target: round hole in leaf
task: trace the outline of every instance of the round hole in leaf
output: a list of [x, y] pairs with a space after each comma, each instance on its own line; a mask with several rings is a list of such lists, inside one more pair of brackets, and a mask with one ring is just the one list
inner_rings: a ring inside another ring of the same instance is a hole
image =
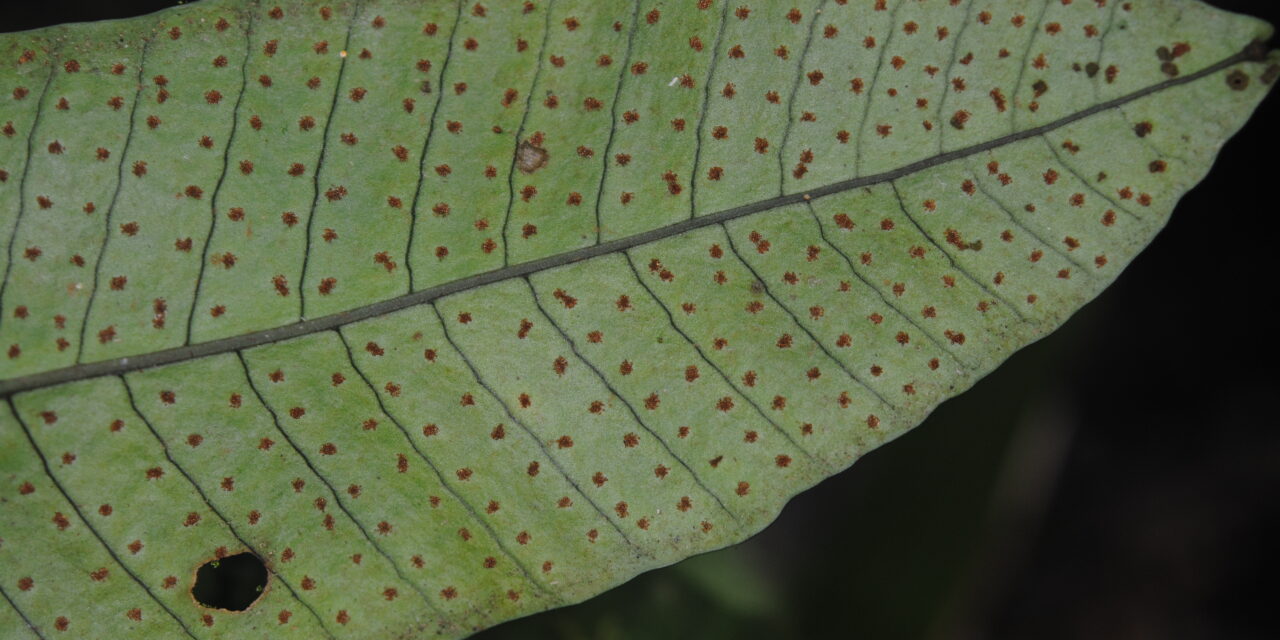
[[262, 595], [268, 580], [266, 567], [262, 560], [252, 553], [241, 553], [234, 555], [209, 561], [198, 568], [191, 594], [197, 602], [205, 607], [236, 611], [246, 610]]

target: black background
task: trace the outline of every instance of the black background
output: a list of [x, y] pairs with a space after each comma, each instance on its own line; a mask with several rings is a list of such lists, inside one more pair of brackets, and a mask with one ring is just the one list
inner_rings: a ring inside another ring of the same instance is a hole
[[[1184, 198], [1170, 223], [1112, 287], [1052, 336], [1024, 350], [969, 392], [944, 404], [923, 426], [792, 501], [774, 525], [743, 545], [654, 572], [581, 605], [505, 624], [478, 637], [487, 640], [511, 638], [785, 637], [938, 638], [1277, 638], [1280, 627], [1268, 589], [1277, 578], [1276, 542], [1280, 540], [1280, 431], [1277, 427], [1276, 243], [1280, 238], [1276, 150], [1279, 107], [1274, 93], [1223, 151], [1208, 178]], [[14, 31], [58, 23], [132, 16], [171, 6], [174, 2], [129, 0], [109, 2], [6, 2], [0, 10], [0, 30]], [[1210, 4], [1280, 23], [1280, 2], [1215, 0]]]

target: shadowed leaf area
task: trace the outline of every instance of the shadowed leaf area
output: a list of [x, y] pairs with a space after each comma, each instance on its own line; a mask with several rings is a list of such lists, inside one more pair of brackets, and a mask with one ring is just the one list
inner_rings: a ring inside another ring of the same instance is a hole
[[[116, 637], [462, 637], [505, 620], [584, 600], [648, 570], [743, 540], [771, 522], [788, 499], [911, 428], [1022, 347], [1048, 334], [1105, 288], [1152, 238], [1280, 75], [1266, 23], [1189, 0], [816, 0], [735, 5], [721, 1], [351, 2], [209, 0], [131, 19], [0, 35], [0, 346], [0, 525], [0, 626], [15, 637], [45, 637], [59, 630]], [[235, 607], [201, 595], [211, 557], [265, 562], [265, 587]], [[715, 595], [730, 574], [703, 561], [688, 568]], [[723, 606], [766, 607], [748, 597]]]

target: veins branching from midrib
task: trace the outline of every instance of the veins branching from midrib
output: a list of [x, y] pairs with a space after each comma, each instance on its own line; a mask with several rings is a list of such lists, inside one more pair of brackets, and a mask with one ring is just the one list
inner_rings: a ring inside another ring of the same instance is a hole
[[1105, 102], [1097, 104], [1051, 122], [984, 142], [928, 157], [879, 174], [851, 178], [810, 189], [749, 203], [718, 212], [680, 221], [630, 236], [462, 278], [408, 294], [312, 319], [192, 345], [72, 366], [0, 381], [0, 397], [23, 391], [104, 375], [114, 374], [249, 348], [327, 330], [428, 302], [455, 293], [608, 254], [676, 236], [693, 230], [781, 207], [890, 181], [936, 166], [1035, 137], [1167, 89], [1199, 80], [1242, 62], [1260, 60], [1257, 45], [1252, 44], [1244, 50], [1196, 72], [1169, 79]]
[[[306, 232], [306, 246], [303, 256], [303, 262], [300, 274], [299, 299], [299, 316], [306, 318], [306, 286], [308, 285], [307, 274], [312, 243], [312, 232], [319, 202], [323, 194], [320, 187], [320, 175], [323, 170], [329, 136], [338, 104], [347, 62], [350, 56], [341, 56], [338, 72], [334, 82], [334, 91], [322, 134], [320, 148], [313, 177], [313, 199], [307, 219]], [[347, 51], [350, 44], [352, 30], [362, 11], [363, 0], [357, 0], [347, 25], [345, 37], [341, 50]]]
[[713, 82], [724, 32], [727, 28], [728, 1], [723, 6], [719, 20], [717, 34], [712, 46], [712, 58], [708, 65], [707, 75], [704, 84], [704, 93], [700, 108], [698, 120], [696, 129], [694, 155], [690, 179], [690, 219], [697, 217], [696, 205], [702, 152], [706, 119], [711, 107], [710, 94], [710, 88]]
[[438, 605], [429, 598], [418, 583], [409, 579], [404, 573], [403, 569], [383, 547], [374, 539], [361, 521], [357, 519], [327, 476], [321, 473], [312, 460], [298, 445], [292, 436], [285, 428], [276, 411], [253, 381], [252, 370], [242, 352], [237, 351], [236, 355], [243, 371], [244, 379], [262, 407], [268, 412], [277, 431], [312, 473], [325, 486], [340, 510], [344, 513], [365, 539], [386, 561], [400, 580], [414, 590], [431, 611], [437, 615], [444, 616]]
[[[52, 51], [48, 53], [49, 61], [49, 69], [39, 99], [35, 101], [36, 111], [28, 131], [23, 168], [18, 187], [19, 197], [19, 203], [17, 215], [8, 242], [6, 259], [7, 263], [3, 278], [0, 282], [0, 308], [3, 308], [3, 300], [5, 291], [12, 274], [14, 258], [13, 252], [26, 209], [27, 195], [27, 178], [30, 171], [34, 149], [35, 133], [40, 122], [40, 115], [45, 112], [44, 101], [49, 92], [48, 90], [55, 75], [56, 63], [56, 52]], [[3, 316], [0, 314], [0, 326], [3, 326]]]
[[924, 335], [944, 354], [966, 368], [972, 368], [974, 365], [965, 361], [946, 347], [933, 333], [896, 305], [881, 289], [874, 286], [855, 266], [853, 261], [845, 251], [829, 239], [819, 217], [810, 201], [806, 205], [821, 240], [841, 257], [848, 267], [849, 271], [864, 285], [876, 293], [887, 307], [895, 312], [898, 316]]
[[101, 269], [110, 244], [112, 219], [125, 179], [124, 174], [129, 152], [134, 136], [138, 106], [142, 99], [144, 73], [147, 55], [151, 44], [151, 37], [144, 37], [138, 62], [138, 70], [136, 79], [137, 87], [130, 110], [129, 121], [124, 144], [120, 157], [117, 174], [117, 181], [104, 219], [103, 242], [95, 261], [93, 284], [82, 317], [75, 361], [81, 364], [83, 356], [88, 327], [88, 322], [99, 288]]
[[1032, 228], [1023, 223], [1020, 217], [1010, 208], [992, 194], [982, 183], [976, 174], [971, 173], [970, 177], [979, 192], [995, 205], [995, 207], [1005, 213], [1009, 220], [1023, 232], [1027, 233], [1042, 246], [1054, 253], [1064, 260], [1081, 268], [1088, 277], [1092, 278], [1093, 274], [1087, 270], [1088, 265], [1083, 261], [1068, 254], [1042, 236]]
[[350, 344], [343, 332], [339, 330], [335, 332], [344, 349], [349, 364], [372, 394], [381, 413], [389, 419], [401, 433], [406, 441], [419, 457], [431, 470], [442, 488], [460, 504], [471, 517], [473, 522], [485, 530], [494, 544], [517, 568], [532, 588], [553, 598], [559, 598], [554, 593], [547, 591], [545, 585], [535, 580], [523, 562], [510, 551], [488, 521], [482, 518], [476, 508], [446, 480], [436, 464], [414, 440], [399, 418], [388, 409], [381, 396], [367, 374], [356, 361]]
[[438, 128], [437, 117], [445, 95], [443, 89], [454, 52], [454, 46], [461, 23], [462, 15], [462, 0], [456, 0], [457, 7], [439, 76], [438, 86], [432, 88], [435, 95], [435, 99], [428, 122], [428, 129], [419, 158], [418, 176], [413, 198], [410, 204], [410, 227], [406, 241], [403, 260], [407, 269], [410, 293], [415, 290], [412, 254], [413, 242], [416, 235], [416, 228], [419, 212], [418, 208], [422, 193], [428, 155], [431, 143]]
[[68, 505], [75, 513], [77, 517], [97, 541], [101, 549], [107, 553], [112, 559], [131, 579], [138, 586], [150, 596], [152, 600], [176, 622], [187, 636], [195, 640], [196, 638], [187, 624], [165, 601], [160, 599], [150, 587], [127, 565], [123, 561], [98, 530], [85, 516], [78, 503], [74, 501], [59, 478], [54, 474], [46, 456], [37, 443], [26, 422], [22, 418], [11, 396], [7, 401], [8, 408], [35, 453], [39, 459], [46, 475]]
[[760, 405], [749, 395], [716, 363], [709, 358], [698, 343], [689, 336], [677, 323], [669, 307], [644, 280], [627, 250], [621, 252], [636, 282], [665, 315], [669, 325], [699, 356], [702, 362], [713, 370], [717, 376], [754, 410], [757, 415], [767, 423], [792, 446], [809, 460], [822, 466], [830, 474], [836, 471], [799, 442], [785, 429], [761, 409]]
[[217, 217], [218, 206], [230, 163], [230, 151], [236, 136], [241, 115], [241, 107], [248, 85], [248, 67], [250, 62], [254, 23], [254, 14], [258, 6], [258, 0], [254, 0], [242, 14], [242, 19], [246, 20], [244, 56], [241, 67], [241, 85], [233, 108], [231, 129], [228, 135], [226, 144], [223, 149], [223, 164], [210, 201], [210, 214], [209, 229], [206, 234], [196, 283], [186, 324], [185, 344], [191, 344], [196, 312], [199, 305], [203, 279], [209, 260], [209, 252], [217, 226]]
[[738, 249], [734, 240], [732, 231], [722, 222], [721, 226], [731, 254], [735, 256], [743, 267], [750, 273], [755, 282], [759, 283], [765, 295], [769, 298], [791, 319], [793, 323], [822, 353], [851, 379], [873, 395], [884, 406], [896, 413], [899, 411], [899, 407], [887, 399], [874, 387], [848, 368], [844, 362], [837, 358], [830, 351], [797, 316], [792, 310], [775, 295], [756, 269], [743, 255]]
[[915, 217], [909, 211], [895, 181], [889, 181], [900, 211], [914, 227], [920, 235], [928, 241], [933, 248], [944, 256], [950, 266], [985, 292], [1001, 301], [1017, 318], [1021, 322], [1026, 322], [1027, 318], [1016, 305], [997, 292], [958, 263], [952, 253], [948, 251], [930, 234], [923, 227]]
[[459, 357], [477, 383], [502, 409], [505, 415], [534, 441], [542, 453], [560, 475], [593, 509], [622, 539], [626, 545], [638, 553], [647, 553], [633, 541], [596, 501], [588, 495], [562, 465], [560, 460], [551, 453], [546, 444], [532, 429], [515, 415], [507, 404], [480, 374], [479, 370], [450, 334], [445, 319], [436, 305], [432, 304], [430, 308], [436, 317], [445, 340]]
[[[268, 557], [242, 536], [235, 526], [209, 498], [207, 494], [187, 469], [180, 465], [173, 456], [167, 443], [138, 405], [132, 388], [127, 378], [122, 375], [119, 379], [130, 408], [158, 443], [165, 458], [184, 478], [195, 491], [205, 506], [224, 524], [235, 539], [245, 548], [259, 558]], [[264, 567], [273, 576], [279, 579], [295, 600], [310, 613], [329, 639], [334, 639], [333, 635], [325, 625], [322, 619], [308, 602], [304, 601], [291, 584], [269, 564]]]
[[503, 257], [503, 266], [508, 267], [510, 256], [508, 230], [515, 197], [514, 183], [518, 157], [516, 151], [524, 136], [524, 131], [531, 111], [533, 94], [538, 87], [544, 65], [544, 58], [547, 54], [547, 42], [550, 37], [550, 20], [554, 7], [555, 0], [549, 0], [544, 20], [544, 26], [533, 78], [526, 96], [524, 108], [519, 126], [513, 139], [513, 148], [512, 157], [507, 174], [508, 200], [504, 213], [503, 222], [501, 229]]
[[622, 90], [627, 80], [627, 70], [631, 64], [634, 38], [638, 27], [638, 23], [640, 4], [640, 0], [633, 0], [633, 11], [627, 36], [626, 53], [620, 69], [611, 106], [609, 134], [606, 141], [605, 151], [602, 155], [602, 167], [597, 187], [596, 197], [594, 201], [594, 211], [596, 243], [600, 243], [602, 239], [601, 204], [609, 171], [609, 159], [612, 155], [614, 140], [617, 133], [617, 108], [622, 94]]
[[587, 366], [597, 380], [604, 386], [607, 391], [619, 400], [638, 425], [657, 440], [663, 450], [685, 469], [693, 479], [696, 485], [714, 500], [721, 509], [737, 523], [741, 522], [739, 516], [724, 503], [720, 496], [710, 489], [696, 471], [678, 454], [672, 450], [668, 442], [642, 419], [632, 403], [623, 396], [608, 380], [596, 365], [579, 350], [577, 344], [547, 311], [536, 288], [527, 277], [524, 279], [539, 312], [570, 348], [575, 357]]
[[778, 147], [777, 154], [779, 195], [785, 194], [786, 173], [784, 157], [795, 121], [795, 103], [804, 73], [805, 63], [809, 54], [818, 20], [826, 6], [828, 0], [822, 0], [812, 15], [806, 37], [800, 56], [799, 56], [792, 86], [788, 95], [787, 108], [787, 119], [781, 143]]

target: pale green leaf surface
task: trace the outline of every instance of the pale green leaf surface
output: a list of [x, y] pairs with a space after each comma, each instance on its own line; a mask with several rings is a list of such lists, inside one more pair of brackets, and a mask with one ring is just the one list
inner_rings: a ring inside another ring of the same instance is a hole
[[[1188, 0], [887, 0], [742, 3], [557, 0], [522, 3], [206, 1], [136, 19], [0, 35], [0, 232], [9, 253], [0, 262], [0, 387], [9, 404], [0, 414], [0, 623], [6, 637], [49, 637], [62, 629], [80, 637], [458, 637], [507, 619], [586, 599], [643, 571], [742, 540], [769, 523], [789, 498], [902, 432], [1097, 295], [1149, 241], [1270, 88], [1276, 59], [1248, 46], [1271, 35], [1270, 26]], [[212, 557], [247, 550], [261, 556], [271, 572], [266, 594], [245, 613], [203, 609], [189, 595], [195, 568]], [[546, 164], [523, 172], [517, 147], [526, 142], [546, 150]]]

